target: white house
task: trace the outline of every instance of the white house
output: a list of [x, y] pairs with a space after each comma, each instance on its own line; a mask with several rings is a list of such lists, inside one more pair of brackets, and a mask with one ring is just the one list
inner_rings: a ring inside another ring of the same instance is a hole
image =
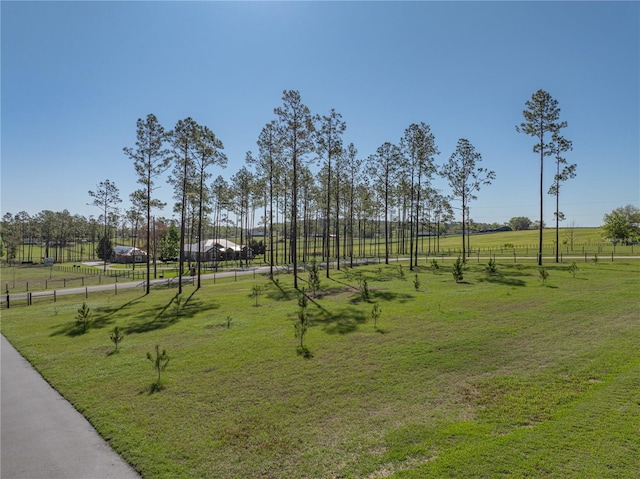
[[[185, 244], [184, 249], [185, 258], [190, 259], [194, 261], [198, 260], [198, 253], [200, 253], [200, 261], [229, 260], [239, 259], [241, 256], [244, 257], [248, 247], [239, 245], [226, 239], [209, 239], [199, 243], [189, 244]], [[249, 258], [253, 257], [250, 248], [248, 251]]]

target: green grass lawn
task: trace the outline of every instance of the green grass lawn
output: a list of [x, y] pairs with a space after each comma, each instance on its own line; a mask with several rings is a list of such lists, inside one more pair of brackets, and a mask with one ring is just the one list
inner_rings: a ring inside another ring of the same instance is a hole
[[[125, 459], [147, 478], [206, 477], [228, 478], [539, 477], [635, 478], [640, 470], [640, 261], [580, 262], [575, 279], [566, 264], [547, 264], [548, 279], [543, 283], [533, 261], [516, 264], [506, 261], [497, 264], [497, 274], [487, 274], [484, 264], [469, 264], [462, 283], [454, 283], [449, 260], [435, 272], [423, 265], [417, 273], [399, 265], [357, 267], [347, 272], [332, 272], [331, 280], [321, 274], [321, 290], [308, 304], [313, 323], [304, 340], [313, 357], [306, 359], [297, 353], [293, 325], [299, 307], [290, 274], [278, 276], [276, 282], [248, 277], [205, 282], [199, 291], [189, 285], [179, 299], [175, 290], [155, 289], [146, 297], [135, 291], [93, 294], [87, 302], [93, 313], [93, 327], [83, 335], [74, 318], [85, 297], [60, 297], [57, 302], [2, 310], [2, 333], [96, 428]], [[163, 390], [152, 392], [155, 373], [146, 356], [158, 344], [171, 358], [162, 376]], [[127, 333], [116, 354], [108, 335], [115, 325]], [[356, 276], [366, 277], [371, 298], [363, 301]], [[265, 287], [256, 307], [251, 293], [255, 284]], [[382, 311], [375, 329], [370, 313], [377, 302]]]

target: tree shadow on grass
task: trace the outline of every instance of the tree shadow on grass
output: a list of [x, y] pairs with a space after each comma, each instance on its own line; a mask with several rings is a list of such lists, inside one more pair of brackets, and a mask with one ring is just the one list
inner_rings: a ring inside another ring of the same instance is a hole
[[372, 300], [376, 299], [386, 301], [397, 301], [401, 303], [404, 303], [413, 299], [415, 299], [415, 295], [408, 294], [404, 293], [400, 293], [389, 291], [374, 290], [370, 290], [370, 296]]
[[347, 287], [341, 286], [334, 286], [336, 287], [324, 288], [319, 290], [317, 294], [318, 299], [323, 299], [330, 296], [341, 294], [347, 292], [352, 288], [351, 286]]
[[73, 337], [81, 336], [88, 333], [92, 329], [102, 329], [112, 324], [115, 320], [104, 316], [94, 316], [90, 323], [86, 328], [81, 324], [79, 324], [75, 318], [57, 327], [50, 335], [50, 337], [66, 335], [64, 336]]
[[501, 273], [494, 273], [488, 275], [485, 277], [478, 280], [480, 282], [486, 282], [494, 284], [500, 284], [508, 286], [517, 286], [521, 287], [525, 286], [525, 282], [523, 280], [514, 278], [509, 275], [508, 276]]
[[[334, 277], [329, 277], [331, 278], [325, 278], [329, 281], [335, 282], [341, 284], [350, 289], [354, 290], [358, 290], [358, 286], [342, 281], [339, 280]], [[352, 273], [351, 275], [355, 280], [360, 275], [358, 274]]]
[[64, 335], [70, 337], [74, 337], [81, 336], [88, 333], [91, 328], [89, 327], [85, 330], [83, 326], [79, 324], [74, 320], [73, 320], [56, 327], [55, 331], [50, 334], [50, 337], [59, 336]]
[[92, 329], [102, 329], [109, 326], [114, 323], [114, 319], [111, 318], [112, 315], [135, 304], [140, 300], [142, 296], [138, 297], [118, 306], [109, 306], [97, 308], [92, 310], [93, 318], [86, 329], [73, 318], [68, 322], [56, 327], [54, 331], [50, 335], [49, 337], [65, 335], [71, 337], [76, 337], [87, 333]]
[[363, 312], [353, 308], [344, 308], [319, 318], [313, 318], [314, 323], [323, 325], [323, 330], [329, 334], [347, 334], [356, 331], [360, 325], [366, 323], [367, 318]]
[[96, 309], [96, 312], [104, 315], [109, 316], [119, 312], [129, 307], [138, 303], [144, 296], [144, 294], [137, 297], [121, 305], [115, 305], [103, 306]]
[[284, 289], [277, 278], [272, 280], [272, 284], [276, 287], [274, 288], [269, 288], [268, 292], [266, 293], [266, 297], [270, 299], [280, 301], [284, 301], [292, 299], [292, 292]]
[[166, 328], [176, 323], [180, 320], [194, 317], [196, 314], [200, 314], [217, 309], [221, 306], [208, 299], [205, 301], [198, 297], [194, 297], [197, 290], [191, 293], [185, 300], [178, 293], [172, 297], [166, 305], [153, 308], [142, 312], [130, 318], [132, 322], [123, 330], [128, 334], [138, 334]]

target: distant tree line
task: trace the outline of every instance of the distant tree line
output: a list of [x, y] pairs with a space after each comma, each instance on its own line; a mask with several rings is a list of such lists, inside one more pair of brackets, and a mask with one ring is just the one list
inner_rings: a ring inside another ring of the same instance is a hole
[[[101, 239], [130, 238], [134, 245], [148, 251], [146, 269], [150, 274], [151, 258], [177, 255], [182, 275], [185, 243], [197, 243], [208, 237], [235, 236], [244, 244], [260, 240], [265, 263], [272, 265], [308, 263], [314, 257], [340, 265], [367, 254], [364, 239], [376, 238], [386, 263], [392, 253], [410, 256], [410, 270], [416, 265], [420, 246], [426, 237], [429, 250], [437, 248], [437, 238], [454, 223], [455, 216], [461, 218], [463, 262], [470, 253], [465, 237], [475, 227], [471, 219], [471, 204], [480, 189], [495, 180], [495, 172], [480, 166], [482, 157], [469, 140], [462, 137], [446, 162], [439, 165], [435, 161], [440, 152], [428, 123], [411, 123], [396, 143], [384, 142], [368, 157], [361, 157], [353, 143], [344, 146], [343, 135], [348, 125], [334, 109], [325, 114], [312, 114], [296, 90], [283, 91], [282, 104], [274, 109], [274, 118], [264, 125], [257, 138], [257, 152], [247, 151], [245, 164], [230, 178], [212, 172], [227, 166], [223, 143], [210, 129], [190, 118], [179, 120], [171, 130], [165, 129], [153, 113], [137, 121], [135, 146], [122, 149], [131, 160], [141, 188], [129, 194], [131, 206], [126, 210], [119, 209], [120, 197], [117, 186], [109, 180], [102, 181], [89, 194], [100, 213], [96, 219], [45, 211], [31, 218], [26, 212], [3, 216], [2, 237], [8, 257], [16, 257], [18, 245], [41, 243], [47, 255], [64, 262], [65, 244], [76, 243], [79, 255], [105, 257], [105, 245], [97, 246]], [[567, 122], [559, 122], [559, 107], [549, 94], [540, 90], [526, 103], [525, 120], [517, 129], [538, 139], [533, 149], [541, 157], [541, 176], [544, 157], [553, 156], [557, 172], [549, 192], [558, 200], [561, 182], [575, 176], [575, 165], [566, 166], [562, 155], [572, 147], [559, 133]], [[154, 212], [166, 206], [153, 195], [165, 173], [173, 190], [175, 221], [156, 217]], [[451, 187], [449, 192], [440, 191], [433, 186], [438, 175]], [[178, 248], [165, 238], [177, 232]], [[32, 259], [32, 250], [22, 248], [21, 257]], [[523, 230], [523, 218], [510, 227]], [[556, 225], [563, 217], [556, 205]], [[198, 285], [200, 276], [200, 262], [198, 258]], [[293, 279], [297, 288], [297, 272]]]

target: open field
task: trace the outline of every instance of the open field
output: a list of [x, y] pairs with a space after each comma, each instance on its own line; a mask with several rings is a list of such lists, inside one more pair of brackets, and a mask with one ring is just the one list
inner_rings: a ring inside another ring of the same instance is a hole
[[[143, 280], [146, 276], [146, 265], [110, 264], [106, 273], [101, 265], [87, 266], [77, 262], [72, 262], [46, 267], [39, 264], [6, 266], [0, 267], [0, 286], [3, 292], [18, 293], [115, 283], [122, 281]], [[485, 262], [489, 256], [507, 262], [525, 263], [536, 258], [538, 231], [529, 230], [472, 235], [470, 262], [474, 263]], [[598, 260], [611, 261], [615, 251], [615, 257], [640, 256], [640, 245], [619, 245], [614, 248], [612, 244], [603, 242], [599, 228], [560, 229], [560, 261], [566, 263]], [[455, 257], [461, 249], [461, 235], [441, 237], [437, 245], [435, 238], [421, 237], [419, 247], [420, 263], [427, 266], [432, 258]], [[363, 260], [383, 259], [385, 245], [369, 240], [362, 248], [366, 253]], [[158, 263], [155, 277], [151, 266], [152, 278], [172, 278], [177, 276], [177, 262], [165, 264]], [[545, 263], [553, 263], [554, 247], [552, 240], [554, 230], [547, 229], [544, 237], [550, 241], [543, 245], [543, 255], [549, 258]], [[219, 270], [239, 268], [238, 261], [220, 262]], [[398, 244], [393, 243], [390, 258], [395, 259], [408, 259], [408, 255], [397, 254]], [[250, 261], [252, 267], [265, 266], [261, 255]], [[211, 264], [203, 264], [203, 273], [212, 272]], [[284, 257], [283, 245], [279, 244], [278, 258]], [[349, 264], [349, 258], [343, 257], [340, 264]], [[573, 248], [571, 248], [569, 235], [573, 236]], [[360, 249], [356, 242], [355, 251]], [[281, 262], [278, 266], [287, 266]]]
[[[299, 308], [290, 275], [282, 274], [273, 282], [251, 276], [205, 283], [199, 291], [189, 285], [179, 299], [173, 290], [155, 289], [146, 297], [138, 291], [93, 294], [87, 302], [94, 315], [92, 327], [84, 334], [73, 319], [84, 297], [61, 297], [58, 302], [2, 311], [2, 332], [144, 477], [296, 478], [469, 477], [636, 477], [640, 467], [640, 320], [639, 313], [640, 261], [621, 261], [579, 263], [575, 278], [566, 265], [547, 264], [548, 278], [543, 284], [533, 263], [498, 262], [496, 274], [488, 274], [485, 264], [469, 264], [462, 284], [453, 282], [449, 260], [435, 272], [423, 265], [415, 274], [405, 265], [362, 266], [321, 279], [321, 292], [308, 303], [313, 323], [304, 341], [314, 357], [306, 359], [297, 354], [293, 325]], [[152, 392], [155, 373], [146, 356], [158, 344], [171, 358], [163, 377], [163, 390]], [[115, 325], [127, 333], [116, 354], [108, 335]], [[367, 278], [371, 298], [363, 301], [357, 275]], [[375, 329], [370, 314], [376, 302], [382, 310]], [[264, 288], [256, 306], [251, 293], [255, 284]]]
[[[603, 239], [602, 228], [560, 228], [559, 233], [560, 252], [564, 254], [609, 254], [614, 251], [618, 255], [636, 254], [639, 250], [640, 245], [614, 245]], [[472, 233], [470, 243], [472, 254], [480, 250], [483, 255], [490, 249], [492, 254], [498, 255], [511, 253], [514, 248], [519, 255], [535, 255], [538, 247], [538, 230], [533, 230], [490, 233]], [[420, 237], [418, 249], [420, 255], [436, 252], [440, 253], [453, 254], [461, 248], [461, 234], [443, 235], [438, 242], [435, 237]], [[75, 264], [85, 261], [99, 261], [95, 253], [95, 244], [83, 243], [81, 248], [77, 245], [56, 249], [55, 256], [58, 263]], [[354, 238], [353, 248], [355, 257], [376, 257], [384, 254], [384, 236], [382, 232], [375, 238], [362, 239]], [[23, 261], [40, 263], [45, 255], [44, 247], [36, 245], [25, 245], [18, 248], [17, 255], [13, 262], [20, 265]], [[543, 255], [550, 255], [554, 254], [555, 228], [545, 228], [543, 238]], [[390, 251], [394, 256], [403, 250], [399, 231], [392, 225], [392, 237], [390, 241]], [[307, 255], [320, 255], [322, 248], [322, 238], [309, 238], [307, 242]], [[284, 258], [284, 241], [280, 238], [276, 243], [278, 263]], [[340, 249], [343, 255], [348, 256], [348, 246], [344, 242], [345, 238], [341, 237]], [[304, 238], [298, 238], [299, 258], [303, 258]], [[246, 237], [242, 238], [230, 236], [229, 240], [239, 244], [248, 242]], [[114, 241], [114, 245], [130, 245], [130, 241], [119, 238]], [[409, 241], [407, 230], [404, 242], [404, 248], [408, 255]], [[252, 236], [251, 240], [262, 241], [266, 239], [262, 236]], [[263, 255], [258, 255], [255, 261], [260, 261]], [[144, 265], [138, 264], [136, 269]]]

